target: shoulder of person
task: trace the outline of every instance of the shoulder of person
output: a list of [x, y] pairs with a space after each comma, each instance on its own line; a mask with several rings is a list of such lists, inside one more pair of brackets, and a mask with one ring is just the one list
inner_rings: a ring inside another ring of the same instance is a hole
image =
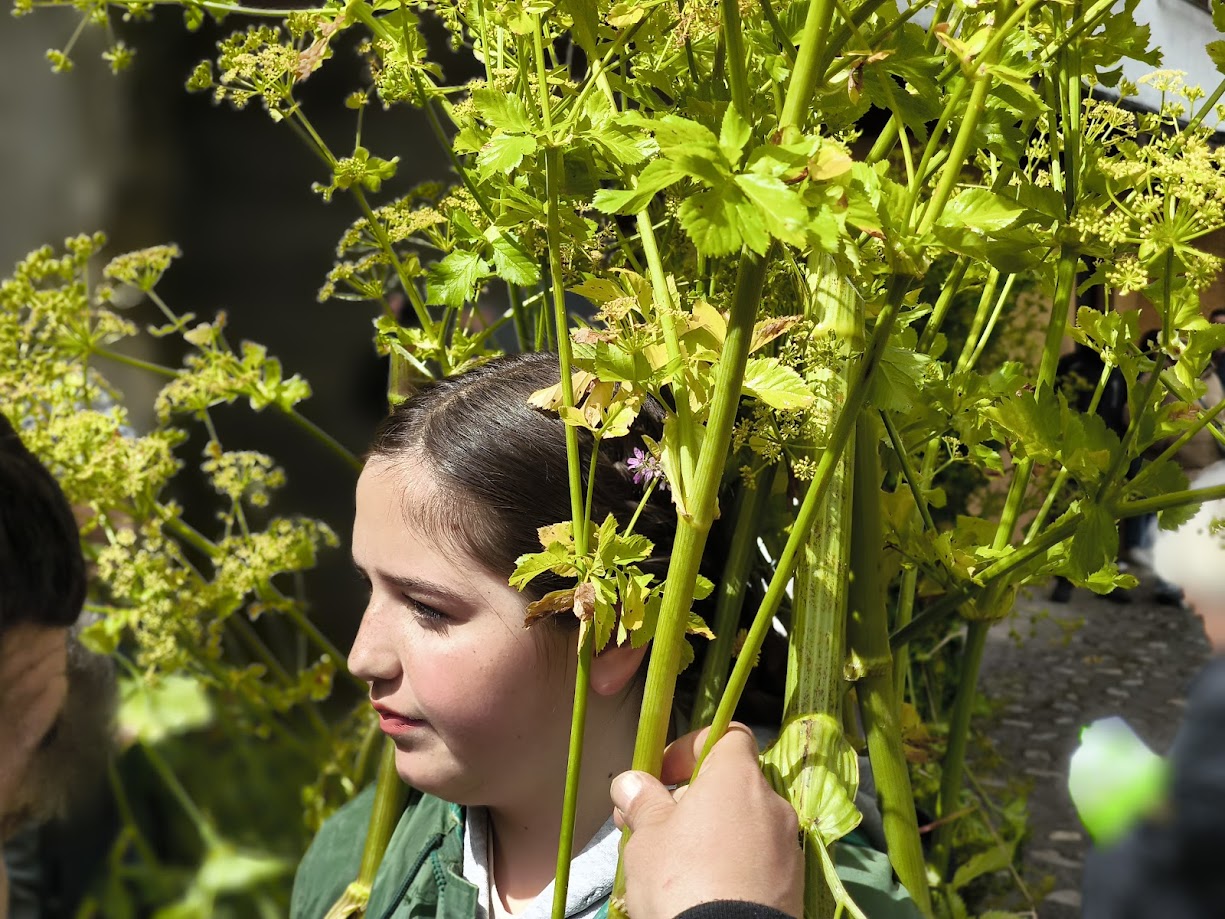
[[[322, 919], [341, 896], [349, 884], [357, 878], [375, 798], [376, 785], [371, 784], [331, 815], [319, 830], [298, 866], [294, 881], [290, 913], [291, 919]], [[384, 866], [415, 860], [417, 854], [437, 844], [439, 838], [463, 823], [457, 807], [437, 798], [412, 790], [389, 844], [383, 862]], [[381, 869], [374, 886], [378, 888], [383, 881]]]

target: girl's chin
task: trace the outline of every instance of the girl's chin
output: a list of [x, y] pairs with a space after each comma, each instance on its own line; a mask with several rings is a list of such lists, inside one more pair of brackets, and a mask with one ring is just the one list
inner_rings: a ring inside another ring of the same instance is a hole
[[397, 773], [402, 781], [414, 789], [452, 803], [467, 805], [474, 803], [471, 785], [464, 776], [439, 764], [435, 758], [417, 751], [408, 751], [397, 747], [396, 756]]

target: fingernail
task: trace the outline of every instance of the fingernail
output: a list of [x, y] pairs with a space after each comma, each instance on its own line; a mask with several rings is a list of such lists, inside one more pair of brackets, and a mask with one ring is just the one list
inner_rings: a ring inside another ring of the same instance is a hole
[[623, 812], [629, 808], [633, 801], [641, 792], [643, 788], [642, 778], [634, 772], [630, 771], [619, 774], [614, 779], [611, 786], [611, 795], [614, 805]]

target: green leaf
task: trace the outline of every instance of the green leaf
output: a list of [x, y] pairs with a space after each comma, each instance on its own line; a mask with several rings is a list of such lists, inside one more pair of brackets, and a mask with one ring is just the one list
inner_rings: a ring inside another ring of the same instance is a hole
[[729, 104], [723, 116], [718, 144], [728, 161], [733, 167], [739, 163], [741, 155], [752, 134], [751, 127], [743, 118], [734, 105]]
[[483, 87], [472, 92], [472, 99], [481, 115], [491, 126], [511, 134], [523, 134], [532, 132], [534, 128], [524, 104], [516, 94]]
[[293, 865], [287, 860], [263, 853], [240, 850], [222, 842], [211, 847], [197, 876], [196, 883], [207, 892], [217, 895], [248, 890], [262, 883], [283, 876], [291, 871]]
[[647, 165], [639, 175], [637, 187], [630, 189], [601, 189], [596, 192], [592, 203], [595, 208], [606, 213], [618, 213], [631, 215], [643, 210], [657, 193], [685, 176], [685, 172], [674, 163], [665, 159], [656, 159]]
[[1211, 11], [1213, 24], [1217, 31], [1225, 33], [1225, 0], [1211, 0]]
[[952, 890], [960, 890], [981, 876], [1008, 868], [1012, 861], [1013, 856], [1012, 847], [999, 844], [985, 851], [978, 852], [957, 869], [951, 883]]
[[798, 247], [803, 247], [806, 242], [807, 211], [797, 191], [776, 178], [751, 173], [734, 176], [735, 183], [757, 207], [766, 226], [774, 238]]
[[943, 226], [960, 226], [987, 233], [992, 233], [1011, 227], [1025, 214], [1025, 209], [1015, 202], [995, 193], [979, 188], [971, 188], [962, 192], [949, 202], [937, 219], [937, 224]]
[[461, 306], [473, 298], [477, 283], [489, 273], [489, 264], [476, 253], [465, 250], [455, 250], [440, 261], [430, 266], [427, 276], [427, 298], [431, 304], [450, 306]]
[[1220, 40], [1216, 40], [1206, 44], [1206, 52], [1220, 73], [1225, 73], [1225, 41]]
[[537, 144], [535, 138], [529, 135], [520, 135], [497, 133], [483, 147], [477, 157], [477, 166], [482, 182], [497, 174], [509, 174], [518, 167], [524, 156], [536, 152]]
[[1115, 520], [1106, 508], [1099, 505], [1089, 505], [1084, 510], [1084, 515], [1073, 537], [1069, 554], [1069, 561], [1072, 566], [1072, 574], [1075, 579], [1082, 580], [1113, 561], [1118, 552], [1118, 529]]
[[778, 410], [793, 411], [805, 408], [812, 404], [814, 396], [804, 380], [795, 370], [779, 363], [775, 358], [750, 358], [746, 367], [743, 385], [743, 392]]
[[708, 256], [728, 255], [738, 250], [743, 240], [738, 225], [738, 210], [736, 200], [723, 189], [710, 189], [691, 196], [685, 199], [678, 211], [678, 217], [683, 228], [693, 241], [699, 253]]
[[761, 757], [764, 774], [776, 791], [790, 800], [799, 817], [802, 830], [816, 833], [824, 844], [828, 845], [850, 832], [860, 823], [862, 816], [853, 803], [859, 782], [858, 760], [854, 750], [846, 740], [840, 723], [828, 715], [815, 714], [796, 717], [784, 725], [778, 739]]
[[120, 679], [120, 705], [117, 719], [121, 733], [135, 738], [144, 744], [156, 744], [169, 737], [205, 727], [213, 721], [213, 708], [205, 690], [200, 683], [186, 676], [175, 674], [162, 677], [157, 683], [148, 684], [142, 680]]
[[568, 546], [559, 543], [554, 543], [543, 552], [524, 554], [516, 559], [516, 567], [508, 581], [509, 585], [522, 591], [537, 575], [551, 571], [564, 577], [578, 575], [573, 543]]
[[891, 343], [887, 345], [882, 355], [877, 374], [872, 381], [869, 392], [869, 398], [873, 405], [885, 411], [904, 413], [911, 411], [920, 398], [920, 386], [932, 359], [927, 355], [911, 348], [901, 347]]
[[596, 48], [598, 39], [599, 13], [596, 0], [559, 0], [558, 7], [564, 12], [570, 15], [573, 25], [572, 33], [575, 40], [587, 55], [588, 59], [593, 61], [599, 58]]
[[492, 247], [494, 268], [497, 275], [510, 283], [526, 286], [532, 286], [538, 283], [541, 277], [539, 265], [519, 240], [507, 230], [492, 225], [484, 234]]

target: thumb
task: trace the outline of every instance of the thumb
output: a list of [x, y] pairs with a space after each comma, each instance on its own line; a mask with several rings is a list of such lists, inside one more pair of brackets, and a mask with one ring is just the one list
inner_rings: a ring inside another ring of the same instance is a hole
[[617, 823], [634, 831], [648, 825], [662, 821], [675, 806], [672, 796], [665, 786], [656, 778], [643, 771], [627, 771], [615, 777], [611, 786], [611, 797], [616, 810]]

